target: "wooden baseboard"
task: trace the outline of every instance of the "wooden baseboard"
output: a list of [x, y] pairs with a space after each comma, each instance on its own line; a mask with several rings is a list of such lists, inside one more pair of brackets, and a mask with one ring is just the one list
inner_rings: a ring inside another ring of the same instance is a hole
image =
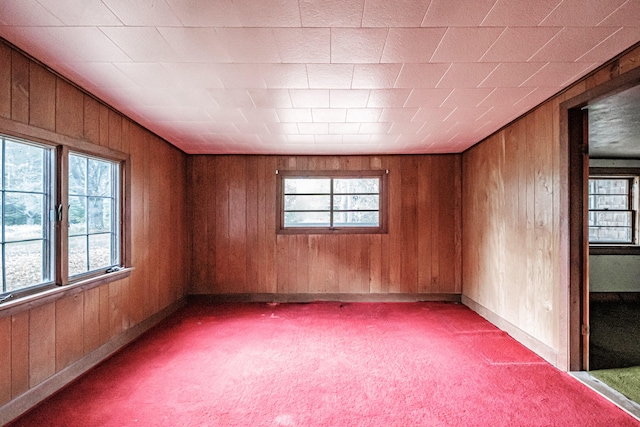
[[144, 321], [132, 327], [92, 352], [47, 379], [4, 405], [0, 409], [0, 425], [4, 425], [20, 416], [81, 376], [97, 365], [102, 362], [127, 345], [135, 340], [141, 335], [183, 306], [187, 303], [184, 297]]
[[464, 295], [461, 295], [461, 302], [475, 312], [500, 329], [506, 332], [512, 337], [554, 366], [558, 367], [558, 351], [552, 348], [506, 320], [492, 311], [480, 304]]
[[189, 301], [205, 301], [214, 303], [227, 302], [251, 302], [260, 303], [264, 302], [291, 303], [306, 303], [320, 301], [355, 302], [413, 302], [428, 301], [451, 302], [461, 302], [460, 294], [450, 294], [446, 293], [430, 294], [406, 293], [310, 293], [281, 294], [273, 293], [245, 294], [239, 293], [237, 294], [196, 294], [188, 296]]

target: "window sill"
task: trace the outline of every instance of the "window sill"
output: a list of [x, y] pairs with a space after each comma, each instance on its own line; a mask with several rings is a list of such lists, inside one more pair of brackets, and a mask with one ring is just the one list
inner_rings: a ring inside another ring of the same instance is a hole
[[636, 245], [589, 245], [589, 255], [640, 255], [640, 246]]
[[73, 283], [65, 286], [60, 286], [37, 293], [7, 301], [0, 305], [0, 318], [12, 315], [43, 305], [54, 302], [60, 299], [78, 294], [102, 285], [129, 277], [134, 268], [128, 267], [113, 272], [104, 274], [79, 281]]

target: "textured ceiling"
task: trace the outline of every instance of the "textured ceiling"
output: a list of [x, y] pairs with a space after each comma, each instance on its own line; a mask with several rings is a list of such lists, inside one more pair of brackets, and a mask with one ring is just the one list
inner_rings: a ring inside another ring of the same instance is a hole
[[357, 154], [392, 153], [447, 153], [463, 151], [640, 40], [640, 0], [631, 0], [219, 0], [0, 0], [0, 35], [188, 153]]

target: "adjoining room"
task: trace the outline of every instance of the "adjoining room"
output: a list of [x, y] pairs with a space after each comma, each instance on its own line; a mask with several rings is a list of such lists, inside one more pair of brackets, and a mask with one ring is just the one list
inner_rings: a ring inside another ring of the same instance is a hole
[[0, 108], [1, 216], [0, 365], [0, 424], [16, 425], [582, 425], [640, 426], [640, 407], [631, 378], [640, 374], [637, 256], [640, 252], [640, 95], [640, 3], [632, 0], [470, 1], [296, 0], [234, 1], [177, 0], [127, 1], [32, 0], [0, 4]]

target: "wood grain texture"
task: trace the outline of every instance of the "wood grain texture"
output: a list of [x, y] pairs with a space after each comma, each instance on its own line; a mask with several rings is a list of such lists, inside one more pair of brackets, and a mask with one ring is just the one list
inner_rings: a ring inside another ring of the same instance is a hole
[[[401, 293], [460, 292], [460, 265], [459, 260], [461, 218], [454, 210], [459, 208], [461, 193], [461, 157], [457, 155], [436, 156], [197, 156], [189, 160], [190, 169], [188, 186], [192, 224], [192, 279], [190, 292], [200, 294], [261, 293]], [[276, 170], [348, 170], [389, 169], [389, 233], [378, 235], [292, 235], [276, 234]], [[435, 240], [424, 245], [423, 237]], [[429, 284], [418, 286], [419, 279]]]
[[77, 149], [98, 155], [107, 152], [106, 147], [118, 150], [117, 158], [130, 160], [129, 174], [125, 178], [131, 189], [125, 193], [130, 203], [131, 252], [130, 259], [134, 268], [130, 277], [84, 291], [35, 307], [25, 306], [24, 311], [14, 311], [9, 315], [0, 317], [2, 357], [9, 357], [5, 371], [7, 376], [0, 376], [0, 402], [19, 397], [54, 374], [79, 361], [101, 347], [118, 341], [131, 327], [152, 317], [184, 296], [190, 268], [187, 226], [190, 227], [185, 207], [187, 159], [185, 154], [113, 110], [95, 98], [0, 42], [0, 117], [5, 118], [0, 133], [43, 140], [57, 145], [72, 142]]
[[566, 228], [562, 233], [562, 212], [569, 212], [568, 206], [561, 205], [563, 184], [568, 178], [561, 171], [568, 171], [568, 155], [561, 152], [560, 103], [567, 99], [581, 95], [586, 91], [639, 66], [640, 47], [611, 62], [592, 75], [574, 84], [563, 93], [538, 107], [500, 131], [463, 153], [462, 230], [462, 271], [463, 295], [558, 352], [558, 364], [567, 369], [568, 347], [566, 334], [568, 330], [568, 279], [564, 271], [568, 271], [569, 246], [561, 240], [568, 239]]
[[0, 366], [5, 367], [0, 372], [0, 406], [11, 400], [11, 360], [12, 356], [11, 345], [11, 317], [0, 318]]

